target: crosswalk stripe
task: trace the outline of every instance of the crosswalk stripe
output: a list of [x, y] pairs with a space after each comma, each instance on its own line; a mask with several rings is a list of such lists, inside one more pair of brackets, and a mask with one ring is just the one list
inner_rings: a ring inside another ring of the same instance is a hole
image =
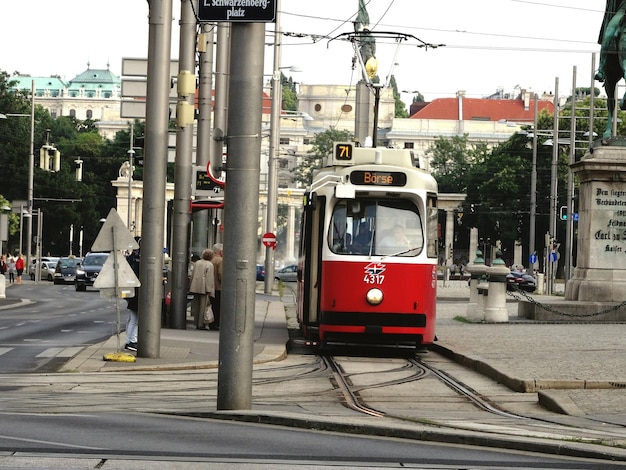
[[48, 348], [41, 353], [36, 356], [36, 357], [41, 358], [48, 358], [55, 357], [64, 349], [62, 348]]
[[0, 355], [2, 355], [14, 349], [15, 348], [0, 348]]

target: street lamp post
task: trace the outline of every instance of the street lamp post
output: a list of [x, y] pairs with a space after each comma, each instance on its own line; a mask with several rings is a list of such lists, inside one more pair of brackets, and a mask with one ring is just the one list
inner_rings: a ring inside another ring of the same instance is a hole
[[[278, 203], [277, 198], [278, 187], [277, 168], [277, 157], [279, 141], [280, 125], [280, 118], [282, 94], [280, 65], [281, 59], [281, 41], [282, 33], [280, 27], [280, 0], [276, 0], [276, 21], [275, 26], [273, 68], [272, 81], [272, 96], [270, 118], [271, 133], [270, 133], [268, 171], [267, 209], [266, 224], [266, 233], [273, 233], [275, 229], [275, 222], [277, 218], [277, 207]], [[265, 268], [264, 291], [267, 294], [271, 294], [274, 280], [274, 247], [267, 246], [265, 253]]]

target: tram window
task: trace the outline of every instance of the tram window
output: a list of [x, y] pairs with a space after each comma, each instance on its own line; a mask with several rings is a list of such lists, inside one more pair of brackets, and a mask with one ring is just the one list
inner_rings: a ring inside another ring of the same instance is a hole
[[339, 254], [415, 256], [422, 252], [424, 239], [422, 221], [418, 210], [414, 203], [408, 199], [372, 200], [363, 199], [359, 201], [349, 200], [341, 200], [335, 206], [331, 217], [328, 234], [328, 243], [332, 252]]

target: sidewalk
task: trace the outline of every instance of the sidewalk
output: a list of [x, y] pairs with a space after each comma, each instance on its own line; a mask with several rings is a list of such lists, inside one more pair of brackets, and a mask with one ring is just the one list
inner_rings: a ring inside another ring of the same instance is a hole
[[[86, 348], [62, 367], [61, 372], [135, 371], [158, 370], [178, 370], [208, 368], [218, 368], [219, 331], [211, 330], [197, 330], [188, 317], [186, 330], [162, 328], [160, 338], [160, 358], [137, 357], [135, 363], [108, 361], [103, 360], [104, 354], [116, 352], [118, 345], [117, 334], [106, 341]], [[257, 295], [255, 305], [255, 322], [253, 355], [255, 363], [260, 363], [280, 360], [286, 357], [288, 336], [284, 305], [277, 296]], [[125, 333], [121, 332], [119, 342], [122, 349], [125, 343]]]

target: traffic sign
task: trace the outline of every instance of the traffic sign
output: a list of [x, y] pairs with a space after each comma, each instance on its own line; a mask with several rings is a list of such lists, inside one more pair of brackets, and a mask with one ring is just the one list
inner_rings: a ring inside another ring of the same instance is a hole
[[131, 251], [139, 248], [139, 246], [122, 220], [116, 210], [112, 207], [92, 246], [91, 251], [101, 251], [126, 250]]
[[529, 260], [530, 264], [534, 264], [537, 263], [538, 258], [536, 253], [534, 253], [530, 255]]
[[267, 0], [256, 2], [250, 2], [253, 6], [246, 5], [248, 2], [240, 2], [239, 6], [234, 6], [234, 1], [231, 7], [231, 2], [218, 2], [224, 5], [216, 5], [216, 2], [211, 2], [207, 0], [199, 1], [198, 10], [198, 17], [201, 22], [275, 22], [276, 18], [276, 0]]
[[[113, 295], [116, 284], [119, 290], [119, 297], [124, 298], [134, 297], [134, 288], [141, 286], [140, 281], [123, 255], [119, 253], [110, 253], [101, 269], [99, 274], [94, 283], [94, 288], [101, 289], [113, 289]], [[117, 255], [117, 267], [115, 264]], [[115, 277], [117, 274], [117, 281]]]
[[274, 233], [268, 232], [262, 236], [262, 242], [264, 246], [270, 248], [275, 249], [277, 243], [276, 236]]

